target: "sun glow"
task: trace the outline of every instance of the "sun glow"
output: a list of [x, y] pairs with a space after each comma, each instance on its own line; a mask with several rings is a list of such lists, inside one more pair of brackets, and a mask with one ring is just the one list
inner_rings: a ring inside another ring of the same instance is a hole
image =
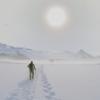
[[65, 9], [62, 8], [64, 7], [55, 6], [54, 7], [50, 7], [47, 11], [45, 17], [46, 17], [46, 21], [48, 25], [54, 28], [59, 28], [63, 27], [66, 23], [68, 19], [68, 16]]

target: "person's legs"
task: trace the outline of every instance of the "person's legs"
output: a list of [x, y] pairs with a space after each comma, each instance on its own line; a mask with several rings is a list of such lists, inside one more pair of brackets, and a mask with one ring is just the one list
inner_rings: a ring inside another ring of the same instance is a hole
[[32, 71], [32, 79], [34, 79], [34, 71]]
[[32, 76], [31, 70], [29, 73], [29, 77], [30, 81], [32, 79], [31, 75]]

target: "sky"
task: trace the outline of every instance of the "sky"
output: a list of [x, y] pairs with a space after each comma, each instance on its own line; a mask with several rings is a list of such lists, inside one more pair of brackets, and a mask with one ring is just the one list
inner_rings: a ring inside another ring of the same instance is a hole
[[[0, 42], [3, 43], [14, 46], [31, 48], [35, 50], [51, 50], [58, 51], [62, 50], [66, 51], [67, 50], [76, 52], [77, 51], [81, 49], [83, 49], [88, 52], [94, 54], [100, 54], [100, 44], [99, 46], [100, 41], [99, 36], [100, 38], [100, 10], [99, 12], [100, 7], [99, 5], [100, 1], [98, 0], [0, 0]], [[46, 24], [45, 15], [45, 13], [49, 10], [47, 9], [53, 6], [58, 6], [65, 9], [66, 13], [69, 17], [69, 21], [63, 28], [59, 28], [55, 30], [56, 29], [52, 28]]]

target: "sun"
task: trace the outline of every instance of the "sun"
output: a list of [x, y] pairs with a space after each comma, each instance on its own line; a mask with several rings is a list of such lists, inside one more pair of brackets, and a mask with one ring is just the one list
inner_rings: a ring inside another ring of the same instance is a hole
[[47, 12], [46, 10], [45, 18], [48, 25], [54, 28], [59, 28], [63, 27], [66, 23], [68, 18], [66, 11], [63, 7], [58, 6], [55, 6], [48, 8]]

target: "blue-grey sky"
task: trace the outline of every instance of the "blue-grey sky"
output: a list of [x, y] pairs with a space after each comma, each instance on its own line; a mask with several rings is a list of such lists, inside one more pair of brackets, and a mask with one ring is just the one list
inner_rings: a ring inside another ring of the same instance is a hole
[[[80, 49], [83, 49], [91, 53], [96, 54], [100, 54], [100, 44], [99, 46], [100, 40], [100, 7], [99, 5], [100, 1], [98, 0], [0, 0], [0, 42], [15, 46], [25, 47], [30, 48], [37, 50], [65, 50], [76, 51]], [[62, 7], [65, 7], [66, 12], [70, 18], [70, 22], [61, 30], [56, 30], [56, 31], [47, 26], [43, 17], [44, 17], [45, 12], [48, 8], [49, 7], [56, 6], [54, 5], [58, 5]]]

